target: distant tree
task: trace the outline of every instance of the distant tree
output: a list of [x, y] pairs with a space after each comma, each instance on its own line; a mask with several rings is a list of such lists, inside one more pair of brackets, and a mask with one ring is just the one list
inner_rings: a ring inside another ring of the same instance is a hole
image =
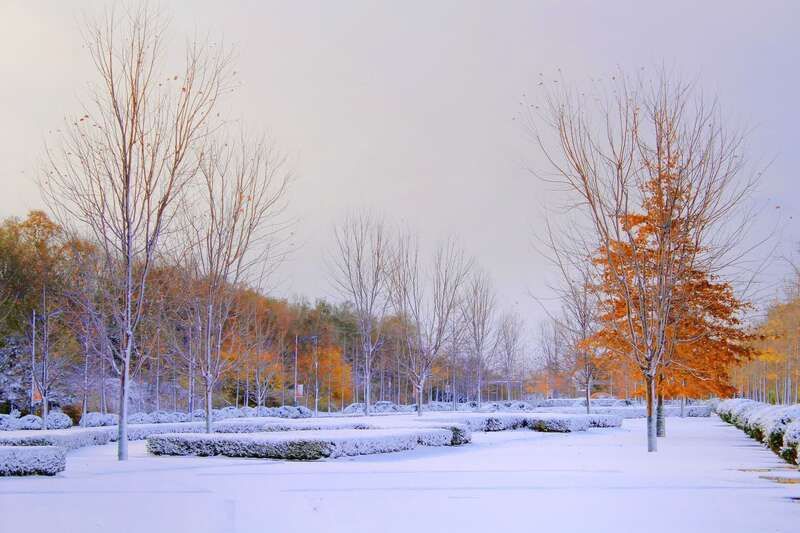
[[464, 284], [464, 294], [461, 300], [461, 306], [462, 323], [466, 329], [465, 340], [471, 356], [474, 361], [476, 373], [476, 396], [479, 409], [482, 401], [482, 392], [484, 372], [491, 363], [495, 352], [496, 334], [496, 298], [494, 290], [488, 275], [483, 271], [475, 269]]
[[456, 317], [462, 288], [471, 268], [471, 263], [451, 240], [436, 248], [431, 265], [426, 268], [422, 265], [417, 238], [407, 234], [401, 236], [396, 247], [391, 270], [391, 296], [394, 309], [404, 322], [405, 360], [407, 373], [415, 388], [418, 415], [422, 414], [424, 387], [441, 352], [453, 333], [451, 323]]
[[365, 383], [364, 400], [364, 411], [366, 415], [370, 414], [372, 372], [373, 358], [383, 341], [383, 322], [389, 303], [388, 287], [391, 252], [388, 233], [382, 221], [366, 213], [348, 215], [343, 223], [333, 230], [336, 244], [336, 254], [333, 260], [333, 277], [335, 285], [341, 294], [351, 302], [357, 318], [361, 351], [364, 362], [363, 370]]

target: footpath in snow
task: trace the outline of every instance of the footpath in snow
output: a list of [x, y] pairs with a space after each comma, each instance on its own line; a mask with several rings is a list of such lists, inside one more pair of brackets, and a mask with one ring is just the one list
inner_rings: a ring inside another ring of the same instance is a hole
[[309, 462], [298, 462], [218, 457], [157, 457], [147, 454], [144, 441], [131, 443], [131, 459], [125, 463], [115, 462], [113, 444], [84, 448], [71, 452], [67, 469], [56, 477], [0, 478], [0, 512], [4, 531], [115, 532], [168, 531], [223, 532], [275, 531], [380, 532], [523, 530], [567, 531], [796, 532], [800, 517], [800, 484], [773, 482], [772, 477], [800, 477], [797, 471], [737, 429], [715, 418], [668, 419], [668, 438], [659, 440], [660, 452], [650, 455], [645, 452], [643, 419], [626, 420], [622, 427], [571, 433], [542, 433], [526, 430], [474, 434], [471, 446], [438, 448], [420, 447], [404, 452]]

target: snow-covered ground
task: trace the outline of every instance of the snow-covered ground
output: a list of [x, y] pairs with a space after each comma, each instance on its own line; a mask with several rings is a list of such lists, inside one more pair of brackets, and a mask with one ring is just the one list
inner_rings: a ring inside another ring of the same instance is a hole
[[117, 532], [172, 532], [317, 531], [324, 532], [533, 531], [567, 531], [797, 532], [800, 514], [800, 484], [777, 483], [767, 477], [800, 477], [798, 472], [738, 430], [714, 418], [668, 419], [668, 437], [660, 440], [658, 454], [645, 453], [643, 419], [625, 420], [623, 427], [565, 434], [539, 433], [528, 430], [473, 434], [473, 444], [458, 447], [420, 448], [405, 452], [310, 462], [295, 462], [217, 457], [156, 457], [147, 455], [144, 442], [131, 442], [131, 459], [125, 463], [115, 462], [113, 444], [70, 451], [66, 471], [54, 477], [0, 478], [0, 531]]

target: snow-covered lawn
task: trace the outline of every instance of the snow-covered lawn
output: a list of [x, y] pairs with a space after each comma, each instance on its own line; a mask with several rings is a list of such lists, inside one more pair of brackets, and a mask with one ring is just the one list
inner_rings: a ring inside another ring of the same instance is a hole
[[797, 531], [800, 511], [800, 484], [777, 483], [769, 477], [800, 477], [797, 471], [734, 427], [714, 418], [668, 419], [668, 438], [659, 439], [660, 452], [647, 455], [644, 444], [644, 419], [626, 420], [621, 428], [592, 429], [574, 433], [540, 433], [527, 430], [473, 434], [473, 444], [455, 447], [417, 448], [411, 451], [309, 462], [213, 457], [155, 457], [147, 454], [144, 442], [131, 442], [131, 459], [126, 463], [115, 462], [113, 444], [70, 451], [66, 471], [54, 477], [0, 478], [0, 531], [119, 532], [191, 531], [196, 532], [271, 531], [370, 532], [573, 531], [724, 532]]

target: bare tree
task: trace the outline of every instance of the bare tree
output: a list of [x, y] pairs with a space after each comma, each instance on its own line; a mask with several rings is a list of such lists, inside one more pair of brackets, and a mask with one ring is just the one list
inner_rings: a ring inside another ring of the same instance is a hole
[[[646, 385], [649, 451], [657, 450], [655, 404], [657, 378], [664, 365], [669, 363], [671, 348], [681, 339], [669, 339], [669, 326], [674, 317], [676, 286], [693, 270], [716, 273], [736, 259], [729, 254], [744, 226], [735, 227], [724, 238], [726, 219], [730, 219], [752, 188], [753, 181], [740, 182], [742, 136], [728, 133], [722, 126], [717, 107], [693, 96], [691, 85], [673, 81], [663, 73], [653, 84], [630, 82], [624, 75], [617, 76], [611, 95], [595, 99], [575, 95], [565, 89], [547, 96], [542, 117], [557, 139], [552, 149], [533, 121], [534, 138], [554, 169], [556, 182], [570, 192], [592, 227], [596, 248], [588, 251], [604, 263], [607, 287], [624, 302], [621, 318], [610, 324], [631, 348], [625, 353], [641, 372]], [[655, 219], [653, 235], [645, 239], [637, 229], [636, 217], [640, 217], [645, 207]], [[617, 255], [623, 247], [629, 259], [622, 264]]]
[[587, 413], [591, 413], [591, 393], [598, 374], [596, 350], [588, 344], [591, 338], [597, 331], [600, 319], [599, 315], [596, 272], [591, 257], [586, 254], [587, 246], [581, 237], [567, 233], [565, 242], [557, 242], [555, 237], [548, 223], [548, 246], [550, 250], [550, 261], [556, 268], [561, 278], [560, 283], [553, 288], [561, 303], [562, 316], [560, 320], [563, 333], [566, 337], [566, 352], [576, 385], [584, 390]]
[[518, 313], [513, 311], [508, 311], [502, 315], [499, 322], [496, 348], [498, 360], [501, 372], [506, 383], [506, 392], [507, 400], [511, 400], [511, 384], [518, 365], [522, 357], [524, 325], [522, 319]]
[[496, 299], [494, 289], [487, 273], [476, 268], [466, 282], [463, 296], [461, 300], [461, 310], [462, 318], [466, 331], [465, 335], [471, 357], [475, 363], [476, 377], [477, 401], [479, 410], [482, 402], [482, 392], [484, 371], [490, 364], [494, 354], [496, 309]]
[[75, 221], [95, 239], [103, 253], [106, 276], [111, 285], [108, 301], [112, 320], [120, 338], [112, 346], [109, 362], [120, 380], [118, 459], [127, 460], [127, 409], [133, 358], [136, 353], [136, 332], [146, 307], [147, 279], [161, 238], [174, 215], [175, 200], [197, 171], [196, 153], [204, 141], [218, 99], [228, 88], [228, 55], [203, 44], [192, 43], [188, 46], [182, 71], [179, 75], [165, 73], [162, 62], [163, 40], [166, 25], [163, 17], [146, 6], [135, 6], [121, 16], [113, 12], [86, 27], [86, 43], [100, 82], [94, 87], [80, 116], [67, 120], [57, 148], [47, 150], [47, 170], [42, 183], [43, 191], [56, 212]]
[[538, 344], [539, 352], [545, 376], [546, 384], [545, 382], [546, 396], [551, 396], [557, 389], [557, 383], [562, 373], [563, 364], [566, 354], [566, 344], [564, 334], [561, 323], [552, 317], [540, 323], [539, 329]]
[[290, 176], [286, 169], [285, 158], [262, 140], [251, 145], [243, 136], [237, 141], [212, 141], [206, 147], [200, 163], [201, 182], [196, 195], [191, 195], [184, 207], [193, 276], [199, 281], [201, 288], [198, 295], [202, 353], [198, 361], [205, 388], [206, 408], [206, 431], [211, 432], [214, 387], [231, 362], [223, 356], [223, 343], [226, 333], [226, 324], [231, 315], [235, 290], [255, 274], [262, 282], [264, 273], [270, 271], [280, 257], [277, 253], [285, 224], [280, 221]]
[[404, 323], [406, 370], [415, 388], [418, 415], [422, 414], [423, 390], [432, 368], [452, 334], [451, 324], [458, 310], [460, 293], [471, 268], [471, 263], [451, 240], [439, 246], [434, 253], [432, 264], [425, 270], [420, 263], [419, 246], [416, 237], [406, 234], [399, 237], [391, 270], [391, 296], [394, 309]]
[[366, 415], [370, 414], [372, 366], [375, 353], [383, 341], [383, 321], [389, 304], [388, 289], [388, 273], [391, 257], [390, 242], [383, 222], [365, 213], [349, 215], [344, 222], [334, 230], [337, 247], [337, 254], [333, 262], [334, 282], [339, 290], [353, 305], [357, 320], [364, 363], [365, 394], [364, 411]]

